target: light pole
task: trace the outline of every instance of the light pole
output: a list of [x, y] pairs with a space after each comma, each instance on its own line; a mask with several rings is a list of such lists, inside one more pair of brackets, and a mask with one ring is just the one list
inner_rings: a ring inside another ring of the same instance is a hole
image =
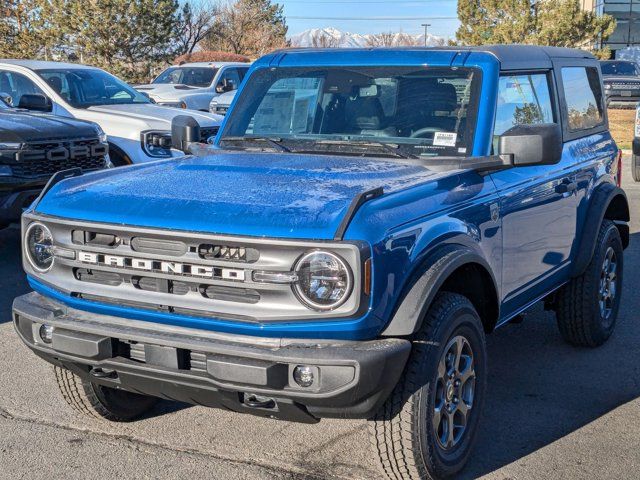
[[427, 44], [427, 35], [428, 27], [432, 26], [430, 25], [432, 24], [425, 23], [420, 25], [423, 26], [425, 31], [424, 38], [424, 45], [426, 48]]

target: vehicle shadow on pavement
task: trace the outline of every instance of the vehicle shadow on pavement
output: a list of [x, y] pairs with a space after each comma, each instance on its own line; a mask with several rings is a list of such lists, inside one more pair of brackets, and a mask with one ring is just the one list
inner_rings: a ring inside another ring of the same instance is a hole
[[556, 326], [555, 315], [551, 312], [544, 312], [539, 304], [529, 313], [522, 324], [505, 326], [488, 337], [489, 367], [488, 392], [476, 448], [461, 478], [475, 478], [517, 461], [537, 450], [577, 430], [614, 409], [640, 396], [640, 382], [636, 381], [640, 372], [640, 359], [637, 354], [640, 337], [640, 324], [636, 318], [636, 312], [640, 311], [640, 299], [634, 292], [636, 270], [640, 264], [640, 232], [631, 235], [631, 244], [625, 252], [625, 276], [621, 308], [616, 329], [608, 343], [597, 349], [575, 348], [564, 343]]
[[30, 291], [21, 262], [20, 233], [19, 227], [15, 226], [0, 230], [0, 324], [11, 321], [11, 307], [14, 298]]

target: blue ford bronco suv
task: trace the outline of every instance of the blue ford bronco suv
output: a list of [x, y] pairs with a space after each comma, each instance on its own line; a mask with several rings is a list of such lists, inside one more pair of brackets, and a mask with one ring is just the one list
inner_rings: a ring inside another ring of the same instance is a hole
[[212, 147], [196, 144], [199, 126], [185, 115], [173, 123], [173, 146], [193, 153], [188, 157], [75, 177], [72, 171], [59, 174], [22, 217], [24, 265], [33, 292], [15, 299], [12, 316], [20, 338], [35, 354], [52, 363], [63, 396], [78, 411], [116, 421], [133, 420], [148, 411], [159, 397], [310, 424], [327, 417], [368, 419], [375, 458], [388, 478], [439, 478], [457, 473], [469, 457], [480, 420], [487, 382], [486, 334], [515, 318], [538, 300], [555, 313], [561, 336], [572, 345], [592, 348], [605, 342], [614, 330], [620, 302], [624, 250], [629, 240], [629, 208], [620, 183], [620, 154], [608, 130], [599, 63], [589, 54], [578, 50], [524, 46], [497, 46], [477, 48], [325, 50], [287, 50], [270, 54], [255, 62]]

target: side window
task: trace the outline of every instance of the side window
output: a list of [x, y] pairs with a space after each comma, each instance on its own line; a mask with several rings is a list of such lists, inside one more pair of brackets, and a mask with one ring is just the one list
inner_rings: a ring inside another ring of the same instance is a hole
[[494, 135], [497, 137], [516, 125], [525, 125], [549, 123], [555, 123], [547, 74], [519, 74], [500, 77], [499, 83], [497, 109]]
[[27, 94], [42, 94], [44, 93], [35, 83], [25, 76], [18, 73], [7, 71], [0, 71], [0, 92], [8, 94], [11, 98], [13, 106], [18, 106], [22, 95]]
[[599, 76], [596, 68], [591, 67], [587, 68], [583, 67], [566, 67], [562, 69], [562, 78], [567, 109], [566, 113], [569, 130], [575, 132], [591, 129], [603, 123], [603, 110], [602, 95]]
[[70, 86], [68, 82], [67, 77], [64, 73], [60, 72], [44, 72], [40, 74], [40, 75], [55, 92], [61, 96], [64, 100], [68, 101], [70, 97]]
[[229, 68], [224, 70], [222, 74], [219, 82], [217, 88], [223, 87], [222, 88], [224, 92], [236, 90], [239, 86], [241, 82], [241, 79], [237, 68]]

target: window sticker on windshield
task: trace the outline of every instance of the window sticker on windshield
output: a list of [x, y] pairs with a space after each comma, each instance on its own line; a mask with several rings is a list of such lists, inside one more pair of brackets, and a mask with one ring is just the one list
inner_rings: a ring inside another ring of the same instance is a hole
[[457, 133], [449, 132], [435, 132], [434, 136], [433, 145], [438, 146], [455, 147], [457, 138]]

